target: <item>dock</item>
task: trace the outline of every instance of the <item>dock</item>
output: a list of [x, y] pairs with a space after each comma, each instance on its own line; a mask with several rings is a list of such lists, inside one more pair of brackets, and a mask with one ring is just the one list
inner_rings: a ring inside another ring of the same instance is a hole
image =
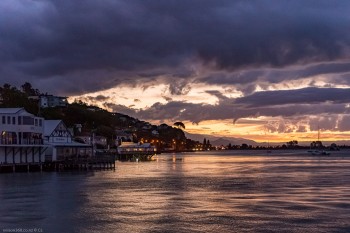
[[125, 161], [148, 161], [152, 159], [153, 155], [155, 155], [155, 153], [153, 152], [146, 153], [144, 152], [139, 152], [132, 151], [128, 152], [125, 152], [116, 154], [116, 160]]
[[49, 172], [74, 171], [103, 170], [115, 170], [115, 156], [109, 155], [103, 156], [98, 156], [86, 158], [74, 158], [68, 159], [49, 162], [50, 161], [44, 162], [40, 162], [18, 163], [0, 163], [0, 173], [19, 172]]

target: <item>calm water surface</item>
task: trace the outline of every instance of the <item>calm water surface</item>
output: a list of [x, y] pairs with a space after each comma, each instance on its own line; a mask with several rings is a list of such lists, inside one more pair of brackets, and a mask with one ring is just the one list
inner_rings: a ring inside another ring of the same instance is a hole
[[30, 229], [36, 228], [45, 232], [350, 232], [350, 157], [333, 155], [329, 157], [320, 157], [284, 155], [277, 152], [267, 155], [254, 152], [210, 152], [191, 154], [163, 154], [155, 157], [153, 162], [117, 162], [116, 171], [13, 174], [0, 174], [0, 230], [17, 228]]

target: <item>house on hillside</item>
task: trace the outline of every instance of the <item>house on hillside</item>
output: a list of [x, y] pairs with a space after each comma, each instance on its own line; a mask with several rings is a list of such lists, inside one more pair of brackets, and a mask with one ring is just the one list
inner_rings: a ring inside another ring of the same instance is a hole
[[49, 95], [45, 94], [47, 95], [31, 96], [28, 98], [39, 101], [39, 104], [41, 108], [45, 108], [60, 107], [67, 107], [68, 104], [67, 97], [56, 96], [52, 95]]
[[121, 145], [124, 142], [133, 142], [133, 134], [131, 133], [129, 133], [123, 130], [116, 130], [116, 134], [115, 145], [117, 146]]
[[151, 132], [153, 136], [159, 137], [157, 136], [159, 136], [159, 132], [156, 130], [152, 130], [152, 132]]
[[44, 162], [45, 156], [46, 145], [43, 144], [44, 122], [43, 118], [34, 116], [33, 114], [29, 113], [23, 108], [0, 108], [0, 163], [4, 164], [39, 163]]
[[48, 147], [46, 152], [45, 157], [47, 161], [56, 161], [70, 159], [92, 156], [92, 149], [91, 145], [80, 143], [73, 141], [71, 132], [68, 129], [62, 120], [45, 120], [44, 125], [44, 142]]

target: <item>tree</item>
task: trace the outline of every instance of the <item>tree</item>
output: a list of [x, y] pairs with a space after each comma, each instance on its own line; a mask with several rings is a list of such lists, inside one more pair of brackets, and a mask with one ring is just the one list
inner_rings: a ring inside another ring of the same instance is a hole
[[28, 96], [36, 96], [40, 94], [39, 90], [37, 89], [33, 89], [32, 85], [30, 83], [26, 82], [20, 87], [22, 88], [22, 92], [26, 94]]
[[173, 125], [180, 129], [185, 129], [185, 127], [184, 123], [180, 122], [175, 122]]
[[298, 145], [298, 141], [294, 140], [287, 142], [287, 146], [290, 148], [294, 148], [295, 147]]

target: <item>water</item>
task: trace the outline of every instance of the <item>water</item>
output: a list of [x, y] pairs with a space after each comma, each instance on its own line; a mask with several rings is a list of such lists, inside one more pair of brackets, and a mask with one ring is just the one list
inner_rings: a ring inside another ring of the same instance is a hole
[[116, 171], [103, 171], [89, 172], [0, 174], [0, 230], [12, 229], [41, 232], [350, 232], [350, 156], [315, 157], [276, 153], [268, 154], [252, 152], [229, 152], [225, 151], [190, 154], [163, 154], [155, 157], [155, 162], [117, 162]]

